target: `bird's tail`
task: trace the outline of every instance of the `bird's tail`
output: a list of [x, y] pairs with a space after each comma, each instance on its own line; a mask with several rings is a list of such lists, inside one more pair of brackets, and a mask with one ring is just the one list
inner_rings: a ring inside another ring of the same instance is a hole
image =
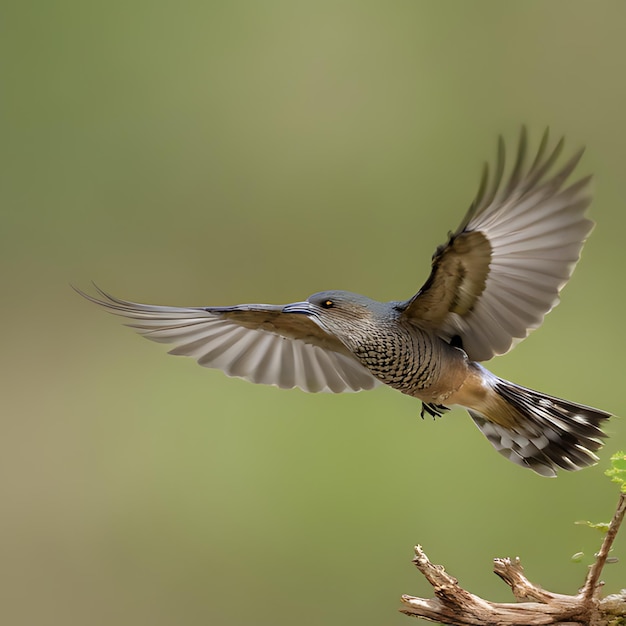
[[515, 384], [492, 375], [490, 401], [478, 409], [468, 409], [470, 415], [498, 452], [517, 464], [527, 467], [544, 476], [556, 476], [556, 469], [575, 470], [595, 464], [599, 458], [593, 453], [602, 447], [605, 435], [599, 426], [612, 415], [600, 410], [547, 395]]

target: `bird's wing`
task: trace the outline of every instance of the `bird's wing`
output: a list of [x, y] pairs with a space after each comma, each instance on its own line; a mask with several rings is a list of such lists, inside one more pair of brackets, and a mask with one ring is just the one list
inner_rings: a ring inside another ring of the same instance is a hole
[[526, 131], [522, 129], [516, 161], [506, 182], [504, 181], [505, 157], [504, 143], [500, 137], [495, 175], [491, 186], [486, 165], [478, 194], [458, 229], [449, 235], [448, 242], [438, 248], [433, 256], [431, 275], [417, 294], [408, 302], [400, 304], [405, 316], [419, 325], [432, 329], [445, 340], [460, 343], [472, 360], [483, 361], [508, 351], [542, 323], [544, 316], [559, 302], [559, 291], [569, 279], [579, 258], [582, 246], [594, 223], [583, 216], [591, 200], [588, 184], [591, 177], [585, 177], [563, 190], [563, 185], [580, 160], [583, 150], [578, 151], [557, 173], [549, 174], [563, 147], [562, 138], [553, 150], [547, 151], [548, 131], [544, 133], [538, 152], [531, 166], [525, 167], [527, 142]]
[[341, 392], [371, 389], [378, 384], [377, 379], [353, 357], [337, 339], [326, 333], [305, 315], [281, 313], [282, 306], [247, 304], [229, 307], [199, 308], [185, 308], [139, 304], [115, 298], [96, 287], [103, 299], [95, 298], [77, 289], [78, 293], [112, 313], [134, 320], [129, 326], [148, 339], [158, 342], [176, 344], [169, 353], [194, 357], [201, 366], [219, 369], [230, 376], [243, 378], [252, 382], [287, 388], [297, 387], [308, 392]]

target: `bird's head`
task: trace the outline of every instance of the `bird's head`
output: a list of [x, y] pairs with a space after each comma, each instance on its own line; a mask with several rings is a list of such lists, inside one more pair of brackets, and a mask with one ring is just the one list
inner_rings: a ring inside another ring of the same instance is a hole
[[289, 304], [282, 308], [282, 312], [288, 314], [302, 314], [307, 316], [325, 331], [337, 337], [346, 343], [350, 343], [350, 338], [363, 335], [368, 329], [384, 320], [389, 320], [391, 309], [389, 304], [376, 301], [361, 295], [343, 291], [324, 291], [311, 295], [306, 301]]

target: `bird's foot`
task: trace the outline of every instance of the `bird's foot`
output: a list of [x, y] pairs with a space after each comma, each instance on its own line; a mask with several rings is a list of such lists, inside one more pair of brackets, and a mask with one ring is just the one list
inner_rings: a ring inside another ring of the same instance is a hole
[[440, 417], [446, 412], [450, 410], [449, 408], [444, 405], [429, 403], [422, 402], [422, 406], [420, 416], [423, 420], [426, 412], [434, 418]]

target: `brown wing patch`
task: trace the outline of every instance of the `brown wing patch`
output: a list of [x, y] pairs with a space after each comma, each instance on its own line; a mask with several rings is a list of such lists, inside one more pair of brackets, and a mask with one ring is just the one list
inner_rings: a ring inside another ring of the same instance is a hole
[[315, 322], [305, 315], [293, 314], [285, 314], [281, 312], [282, 307], [278, 306], [274, 307], [270, 305], [239, 305], [239, 306], [210, 309], [206, 309], [210, 311], [219, 312], [220, 316], [241, 326], [253, 330], [261, 330], [279, 335], [291, 339], [297, 339], [327, 349], [348, 355], [352, 353], [335, 337], [330, 335], [320, 328]]
[[439, 248], [433, 257], [432, 270], [427, 282], [411, 301], [404, 313], [414, 320], [433, 327], [438, 327], [450, 312], [463, 316], [471, 312], [476, 302], [484, 290], [489, 270], [492, 248], [487, 238], [480, 230], [451, 236], [447, 244]]

